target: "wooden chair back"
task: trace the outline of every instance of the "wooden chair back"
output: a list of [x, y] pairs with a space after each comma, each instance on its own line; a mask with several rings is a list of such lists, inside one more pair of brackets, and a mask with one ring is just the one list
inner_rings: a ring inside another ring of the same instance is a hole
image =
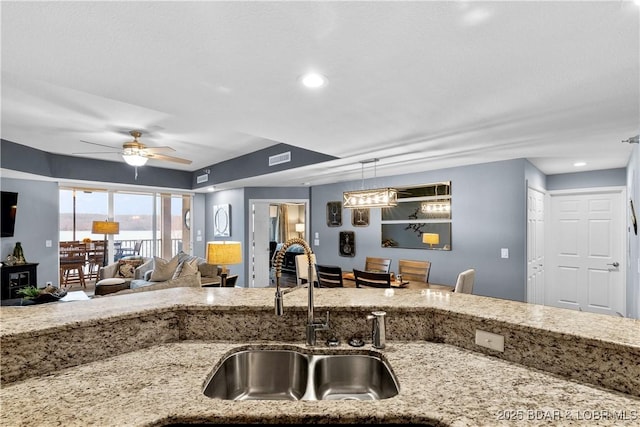
[[319, 286], [320, 287], [329, 287], [333, 288], [338, 287], [344, 287], [343, 282], [342, 271], [341, 267], [337, 266], [332, 266], [315, 264], [316, 274]]
[[370, 257], [366, 257], [365, 266], [364, 271], [375, 272], [390, 273], [391, 259], [384, 258]]
[[87, 261], [87, 245], [84, 243], [76, 241], [68, 242], [63, 241], [59, 243], [60, 280], [61, 288], [73, 283], [80, 283], [82, 287], [86, 287], [84, 275], [84, 268]]
[[391, 273], [380, 273], [376, 272], [362, 271], [354, 269], [353, 271], [357, 289], [363, 287], [386, 288], [391, 288]]
[[408, 260], [402, 259], [398, 263], [398, 274], [401, 274], [403, 279], [404, 280], [428, 283], [431, 262], [427, 261]]

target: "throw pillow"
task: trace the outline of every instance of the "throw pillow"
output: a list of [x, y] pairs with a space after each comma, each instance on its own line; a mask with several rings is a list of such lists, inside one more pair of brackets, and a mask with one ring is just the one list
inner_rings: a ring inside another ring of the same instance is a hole
[[200, 272], [202, 277], [214, 277], [218, 276], [218, 265], [214, 264], [204, 263], [202, 263], [198, 265], [198, 269]]
[[135, 269], [141, 265], [142, 265], [143, 261], [142, 259], [121, 259], [118, 261], [116, 277], [125, 278], [133, 278], [135, 274]]
[[179, 258], [176, 254], [171, 260], [165, 260], [162, 258], [154, 256], [154, 264], [150, 279], [152, 281], [163, 281], [170, 280], [173, 276], [178, 266]]
[[198, 273], [197, 260], [195, 259], [191, 260], [186, 260], [181, 262], [178, 266], [173, 276], [173, 279], [190, 275], [194, 275]]

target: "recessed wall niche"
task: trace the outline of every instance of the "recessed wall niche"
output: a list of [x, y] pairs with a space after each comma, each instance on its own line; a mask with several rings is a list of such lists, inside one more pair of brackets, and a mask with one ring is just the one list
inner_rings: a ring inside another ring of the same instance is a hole
[[[452, 200], [451, 193], [451, 182], [447, 181], [415, 186], [401, 187], [396, 187], [398, 191], [398, 205], [390, 208], [381, 208], [381, 243], [382, 247], [418, 249], [443, 250], [450, 251], [452, 246], [451, 237]], [[430, 235], [429, 242], [424, 242], [422, 237], [425, 233]]]

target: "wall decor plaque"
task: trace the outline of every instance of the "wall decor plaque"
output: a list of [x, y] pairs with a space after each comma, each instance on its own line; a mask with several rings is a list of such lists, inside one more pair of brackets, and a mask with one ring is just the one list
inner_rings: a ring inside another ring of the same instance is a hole
[[358, 227], [365, 227], [369, 225], [370, 219], [370, 208], [355, 208], [351, 209], [352, 225]]
[[333, 201], [327, 203], [327, 225], [330, 227], [338, 227], [342, 225], [342, 201]]
[[339, 252], [340, 256], [349, 257], [355, 257], [355, 232], [351, 231], [342, 231], [339, 235]]

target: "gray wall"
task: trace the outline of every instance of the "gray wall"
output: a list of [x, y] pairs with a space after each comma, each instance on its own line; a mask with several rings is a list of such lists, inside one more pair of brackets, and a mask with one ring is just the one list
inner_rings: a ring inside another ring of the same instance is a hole
[[625, 168], [612, 169], [553, 175], [547, 175], [547, 191], [570, 189], [615, 186], [625, 186], [627, 177]]
[[[242, 241], [243, 259], [243, 264], [226, 266], [230, 269], [230, 275], [238, 274], [237, 286], [243, 286], [246, 282], [245, 268], [248, 258], [248, 250], [245, 235], [245, 212], [244, 189], [234, 189], [230, 190], [220, 191], [207, 194], [204, 205], [204, 211], [200, 213], [204, 215], [205, 231], [205, 243], [209, 241]], [[231, 230], [229, 237], [214, 237], [213, 205], [230, 204]], [[206, 255], [206, 244], [205, 251], [202, 256]]]
[[[458, 273], [468, 268], [476, 268], [475, 294], [521, 301], [525, 300], [526, 268], [526, 209], [525, 168], [527, 161], [521, 159], [381, 178], [370, 183], [365, 180], [365, 188], [376, 186], [403, 186], [425, 184], [441, 181], [451, 181], [452, 205], [452, 251], [435, 251], [423, 249], [381, 248], [381, 218], [380, 209], [371, 209], [369, 227], [351, 227], [351, 212], [347, 209], [343, 209], [343, 225], [339, 227], [328, 227], [326, 223], [326, 202], [342, 200], [342, 191], [361, 188], [361, 180], [313, 187], [311, 191], [312, 223], [311, 236], [318, 231], [320, 244], [312, 247], [320, 264], [338, 265], [347, 270], [364, 267], [366, 255], [392, 258], [392, 270], [397, 271], [398, 259], [428, 260], [432, 262], [430, 281], [435, 283], [454, 284]], [[338, 250], [339, 231], [355, 231], [356, 257], [340, 257]], [[508, 248], [510, 256], [507, 260], [500, 257], [501, 248]]]
[[[0, 255], [3, 260], [12, 253], [16, 242], [21, 242], [26, 260], [30, 262], [39, 263], [37, 268], [38, 286], [43, 288], [48, 280], [57, 285], [59, 284], [58, 256], [59, 232], [59, 206], [58, 183], [52, 182], [3, 178], [0, 182], [0, 186], [3, 191], [18, 192], [18, 201], [14, 237], [6, 237], [0, 239], [1, 250]], [[45, 247], [46, 240], [51, 240], [51, 247]]]

